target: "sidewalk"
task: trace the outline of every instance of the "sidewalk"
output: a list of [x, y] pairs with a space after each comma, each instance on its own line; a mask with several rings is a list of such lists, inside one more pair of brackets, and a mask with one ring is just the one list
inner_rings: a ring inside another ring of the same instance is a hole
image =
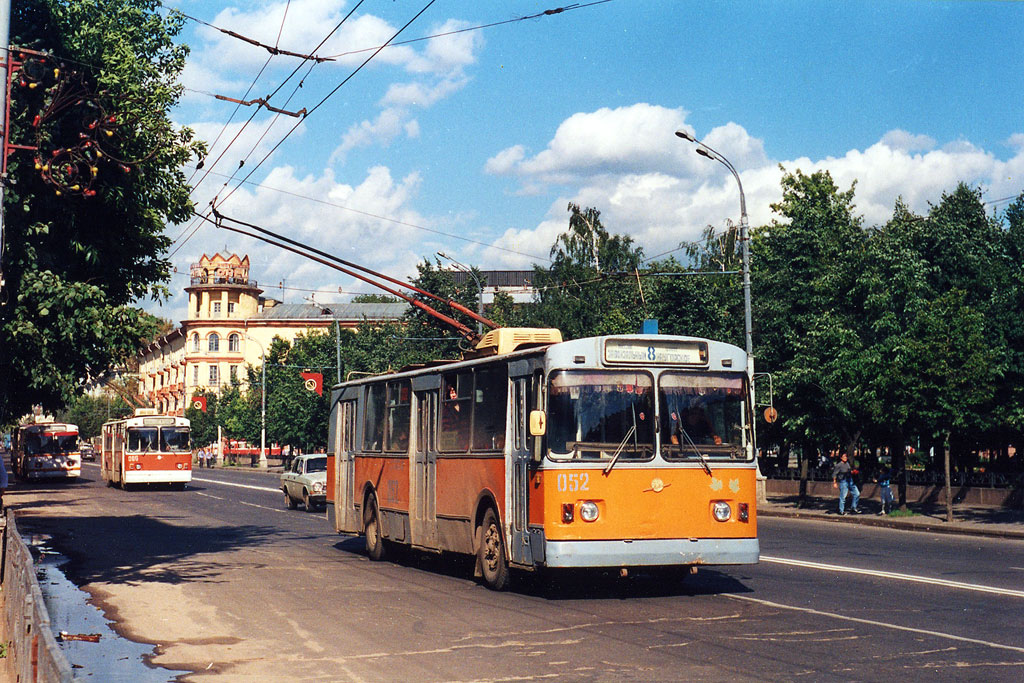
[[1019, 539], [1024, 540], [1024, 510], [997, 507], [954, 505], [954, 522], [947, 523], [945, 506], [909, 504], [909, 509], [916, 514], [909, 516], [878, 515], [880, 504], [877, 500], [861, 500], [860, 508], [864, 512], [858, 515], [847, 513], [844, 517], [838, 514], [837, 498], [806, 498], [802, 507], [797, 496], [769, 495], [767, 503], [758, 504], [757, 515], [764, 517], [781, 517], [892, 528], [898, 529]]

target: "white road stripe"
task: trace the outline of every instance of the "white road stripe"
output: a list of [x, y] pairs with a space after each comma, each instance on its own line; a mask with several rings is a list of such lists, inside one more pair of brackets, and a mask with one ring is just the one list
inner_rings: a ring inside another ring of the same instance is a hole
[[244, 501], [236, 501], [243, 505], [249, 506], [272, 511], [280, 513], [284, 513], [287, 511], [276, 508], [272, 508], [256, 504], [251, 503]]
[[223, 498], [218, 496], [216, 496], [200, 492], [196, 491], [198, 492], [193, 492], [197, 495], [207, 497], [218, 500], [227, 500]]
[[249, 489], [269, 492], [280, 493], [282, 489], [278, 488], [273, 488], [251, 485], [215, 480], [204, 479], [193, 476], [192, 480], [205, 483]]
[[740, 600], [775, 608], [795, 611], [847, 621], [890, 629], [980, 645], [1001, 649], [1024, 653], [1024, 647], [1013, 646], [935, 631], [897, 625], [889, 623], [855, 617], [803, 607], [788, 605], [741, 595], [727, 594], [723, 596], [736, 600]]
[[948, 580], [914, 575], [829, 564], [760, 555], [760, 561], [765, 562], [835, 572], [849, 573], [910, 582], [934, 585], [965, 590], [996, 594], [1011, 597], [1024, 598], [1024, 591]]

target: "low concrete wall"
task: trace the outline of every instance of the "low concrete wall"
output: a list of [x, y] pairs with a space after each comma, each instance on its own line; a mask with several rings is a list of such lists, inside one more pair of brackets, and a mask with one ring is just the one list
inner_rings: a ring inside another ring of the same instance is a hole
[[36, 576], [33, 559], [19, 533], [13, 516], [8, 517], [4, 513], [3, 556], [0, 571], [3, 593], [3, 616], [6, 635], [9, 639], [7, 646], [10, 670], [16, 672], [17, 680], [24, 683], [40, 681], [48, 683], [69, 683], [73, 681], [72, 669], [53, 635], [49, 617]]
[[[953, 487], [952, 491], [954, 504], [980, 505], [1018, 509], [1024, 508], [1024, 497], [1019, 489], [1005, 489], [974, 487]], [[907, 502], [922, 504], [945, 504], [945, 490], [943, 486], [929, 485], [931, 486], [907, 485]], [[799, 496], [800, 480], [769, 479], [765, 482], [767, 495], [788, 496]], [[819, 498], [836, 498], [838, 494], [832, 487], [832, 481], [807, 481], [807, 496]], [[880, 500], [879, 486], [873, 482], [861, 486], [861, 498]], [[898, 496], [898, 489], [894, 484], [893, 489], [894, 497]]]

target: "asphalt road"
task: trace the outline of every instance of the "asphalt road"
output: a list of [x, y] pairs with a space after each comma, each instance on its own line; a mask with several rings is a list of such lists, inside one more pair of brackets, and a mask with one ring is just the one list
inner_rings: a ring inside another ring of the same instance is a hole
[[286, 510], [274, 475], [246, 471], [196, 470], [194, 483], [184, 492], [164, 490], [121, 491], [102, 486], [95, 466], [87, 465], [81, 483], [15, 488], [6, 498], [25, 530], [53, 535], [55, 546], [73, 559], [68, 574], [85, 588], [128, 637], [155, 645], [154, 664], [223, 680], [400, 681], [629, 680], [1020, 680], [1024, 673], [1024, 633], [1019, 625], [1024, 602], [1024, 542], [904, 531], [789, 519], [759, 519], [763, 561], [757, 566], [701, 570], [696, 576], [636, 576], [626, 579], [589, 574], [538, 578], [500, 595], [473, 582], [470, 561], [412, 554], [400, 563], [370, 563], [363, 554], [362, 539], [333, 535], [324, 515]]

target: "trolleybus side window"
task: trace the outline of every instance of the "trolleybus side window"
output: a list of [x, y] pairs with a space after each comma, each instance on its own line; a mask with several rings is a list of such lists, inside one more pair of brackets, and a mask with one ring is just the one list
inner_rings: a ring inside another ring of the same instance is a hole
[[744, 416], [746, 402], [743, 375], [736, 373], [687, 373], [665, 372], [659, 379], [661, 453], [667, 459], [696, 459], [701, 456], [740, 459], [745, 458], [747, 439]]
[[606, 371], [559, 371], [551, 374], [549, 382], [547, 442], [551, 457], [557, 459], [567, 458], [641, 460], [654, 457], [654, 413], [653, 380], [649, 374], [638, 372]]
[[363, 435], [363, 449], [367, 451], [381, 451], [383, 442], [384, 426], [385, 384], [374, 384], [366, 387], [365, 416]]
[[475, 382], [473, 408], [473, 432], [472, 449], [477, 450], [499, 450], [504, 448], [508, 397], [508, 386], [507, 367], [503, 362], [490, 367], [478, 368], [475, 374]]
[[404, 452], [408, 450], [411, 412], [411, 383], [407, 380], [398, 382], [388, 382], [387, 387], [387, 413], [386, 432], [387, 440], [386, 450], [390, 452]]
[[459, 373], [448, 373], [443, 376], [441, 408], [441, 426], [439, 438], [439, 450], [443, 452], [464, 452], [468, 450], [470, 442], [472, 400], [472, 372], [467, 370]]

